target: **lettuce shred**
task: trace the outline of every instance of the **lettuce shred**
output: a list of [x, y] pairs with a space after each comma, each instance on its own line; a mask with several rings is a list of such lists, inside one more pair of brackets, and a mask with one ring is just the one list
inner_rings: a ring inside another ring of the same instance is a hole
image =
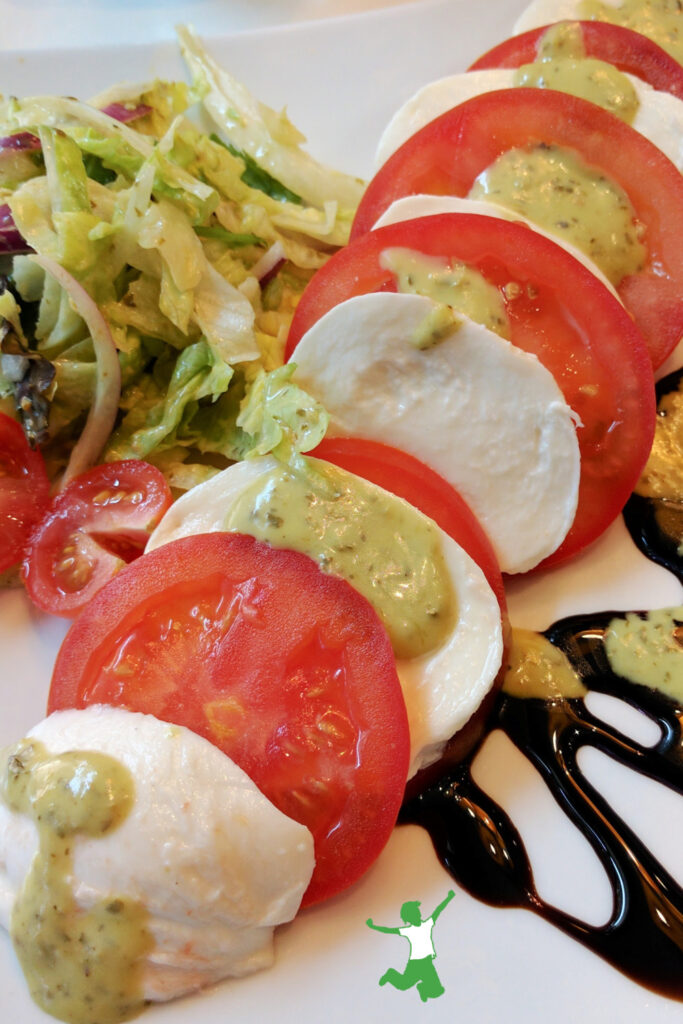
[[[115, 343], [121, 372], [119, 408], [105, 451], [105, 459], [146, 458], [161, 467], [174, 488], [185, 489], [207, 478], [228, 461], [271, 452], [288, 461], [315, 446], [327, 430], [326, 411], [292, 382], [292, 367], [283, 365], [284, 343], [296, 304], [311, 275], [346, 241], [364, 183], [320, 164], [302, 148], [303, 138], [286, 116], [262, 104], [214, 60], [190, 29], [180, 28], [179, 37], [191, 82], [155, 82], [114, 87], [87, 102], [48, 95], [0, 102], [0, 134], [36, 138], [25, 160], [0, 182], [0, 196], [25, 242], [39, 257], [60, 264], [96, 304]], [[3, 316], [36, 364], [51, 366], [51, 385], [45, 393], [44, 451], [55, 474], [66, 465], [93, 404], [97, 378], [95, 345], [87, 327], [64, 288], [30, 256], [14, 256]], [[7, 375], [0, 370], [0, 399], [16, 398], [15, 366]], [[272, 273], [260, 268], [278, 253]], [[201, 127], [207, 118], [213, 123], [209, 133]]]

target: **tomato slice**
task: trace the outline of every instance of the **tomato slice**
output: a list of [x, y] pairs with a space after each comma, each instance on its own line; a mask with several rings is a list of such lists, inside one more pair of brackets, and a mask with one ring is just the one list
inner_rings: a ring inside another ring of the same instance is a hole
[[[476, 215], [444, 214], [391, 225], [366, 234], [334, 255], [310, 282], [297, 307], [286, 348], [291, 355], [303, 334], [330, 308], [351, 296], [396, 288], [394, 274], [381, 266], [381, 255], [388, 247], [408, 247], [427, 255], [451, 258], [475, 267], [501, 291], [510, 323], [512, 343], [536, 355], [554, 375], [567, 401], [583, 423], [577, 430], [581, 454], [581, 476], [578, 511], [573, 526], [560, 548], [541, 564], [546, 566], [568, 558], [596, 538], [619, 513], [637, 480], [652, 443], [655, 411], [653, 373], [642, 336], [616, 298], [579, 262], [558, 245], [521, 224]], [[516, 297], [508, 298], [510, 281], [521, 285]], [[453, 443], [466, 443], [466, 439], [453, 439]]]
[[155, 466], [136, 460], [127, 460], [97, 466], [73, 480], [57, 495], [49, 512], [34, 531], [26, 550], [23, 569], [24, 581], [30, 597], [39, 608], [51, 614], [67, 617], [77, 616], [98, 590], [126, 564], [142, 554], [148, 537], [172, 502], [172, 495], [163, 475]]
[[245, 535], [215, 533], [183, 538], [154, 550], [121, 571], [93, 600], [68, 633], [57, 658], [49, 696], [48, 712], [98, 703], [118, 705], [188, 727], [214, 743], [244, 769], [267, 797], [286, 814], [310, 828], [315, 840], [316, 868], [303, 902], [309, 904], [329, 897], [358, 879], [385, 845], [397, 818], [408, 772], [409, 744], [407, 717], [389, 638], [369, 603], [344, 580], [324, 574], [307, 555], [272, 548]]
[[32, 530], [46, 512], [50, 501], [50, 484], [40, 451], [31, 449], [20, 425], [8, 415], [0, 413], [0, 573], [20, 561]]
[[536, 89], [508, 89], [482, 94], [452, 109], [420, 130], [399, 148], [371, 181], [358, 209], [351, 234], [356, 239], [371, 229], [381, 214], [399, 197], [422, 193], [466, 197], [478, 175], [506, 151], [546, 144], [572, 149], [589, 165], [598, 169], [624, 190], [631, 202], [637, 219], [644, 227], [648, 258], [642, 270], [621, 280], [616, 290], [643, 333], [655, 368], [661, 364], [683, 336], [683, 176], [665, 155], [631, 127], [593, 103], [560, 92]]
[[[658, 90], [668, 92], [683, 100], [683, 67], [669, 54], [654, 42], [641, 34], [628, 28], [603, 22], [590, 20], [571, 22], [579, 27], [586, 57], [604, 61], [613, 65], [623, 72], [636, 76]], [[507, 39], [482, 55], [468, 70], [481, 70], [495, 68], [517, 68], [538, 59], [538, 43], [551, 26], [546, 25]]]
[[432, 520], [465, 550], [483, 571], [500, 604], [502, 613], [506, 614], [506, 601], [501, 572], [489, 539], [466, 502], [450, 484], [432, 469], [411, 455], [393, 447], [370, 440], [346, 437], [333, 437], [324, 439], [309, 455], [328, 461], [377, 485], [409, 502]]

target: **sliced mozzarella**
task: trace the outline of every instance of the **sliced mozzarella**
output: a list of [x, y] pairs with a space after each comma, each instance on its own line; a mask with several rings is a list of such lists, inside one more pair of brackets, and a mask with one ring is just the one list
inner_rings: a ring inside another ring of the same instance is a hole
[[[411, 740], [411, 762], [409, 775], [437, 760], [446, 743], [473, 715], [491, 688], [501, 666], [503, 644], [500, 610], [497, 600], [480, 568], [448, 535], [440, 531], [443, 551], [457, 601], [458, 617], [451, 635], [439, 649], [418, 658], [397, 660], [397, 670], [406, 702]], [[167, 512], [148, 542], [147, 551], [180, 537], [195, 533], [214, 532], [225, 529], [235, 502], [260, 478], [266, 479], [279, 464], [272, 458], [260, 458], [236, 464], [183, 495]], [[408, 507], [400, 498], [390, 495], [389, 499]], [[411, 508], [416, 520], [423, 518], [420, 512]], [[374, 485], [364, 482], [365, 488], [376, 489]]]
[[[57, 712], [32, 729], [28, 736], [41, 742], [52, 755], [74, 750], [100, 751], [117, 759], [132, 773], [136, 794], [131, 812], [118, 827], [100, 838], [74, 836], [73, 863], [74, 896], [84, 909], [109, 896], [127, 897], [143, 904], [149, 913], [148, 928], [155, 942], [141, 968], [145, 998], [156, 1001], [174, 998], [229, 976], [241, 976], [269, 965], [273, 959], [273, 927], [294, 918], [314, 868], [313, 841], [309, 831], [277, 810], [238, 767], [215, 746], [189, 730], [164, 723], [151, 716], [96, 705], [84, 710]], [[38, 847], [34, 822], [0, 802], [0, 922], [8, 929], [11, 907]]]
[[375, 228], [411, 219], [445, 213], [462, 213], [494, 217], [512, 222], [524, 223], [533, 230], [559, 245], [585, 266], [607, 287], [617, 300], [621, 301], [615, 289], [602, 272], [583, 252], [560, 236], [554, 235], [515, 212], [509, 209], [490, 202], [453, 196], [438, 196], [419, 194], [401, 198], [393, 202], [375, 224]]
[[[468, 72], [447, 77], [429, 84], [417, 92], [393, 117], [380, 139], [376, 157], [377, 166], [381, 166], [400, 145], [431, 121], [452, 108], [476, 96], [487, 92], [514, 87], [516, 70], [512, 69], [490, 69]], [[632, 127], [646, 137], [683, 171], [683, 101], [668, 93], [659, 91], [634, 76], [626, 75], [636, 92], [639, 105]]]
[[433, 467], [463, 495], [487, 532], [505, 573], [525, 572], [559, 547], [572, 523], [576, 509], [580, 471], [579, 451], [573, 417], [552, 375], [535, 358], [469, 320], [429, 349], [416, 348], [413, 338], [435, 306], [431, 300], [420, 295], [376, 293], [353, 298], [333, 308], [304, 335], [295, 352], [296, 381], [324, 404], [331, 416], [330, 433], [373, 439], [403, 449]]

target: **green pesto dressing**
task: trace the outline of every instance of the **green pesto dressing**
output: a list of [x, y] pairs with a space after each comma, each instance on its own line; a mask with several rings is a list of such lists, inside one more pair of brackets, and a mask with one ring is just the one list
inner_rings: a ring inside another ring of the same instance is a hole
[[134, 783], [127, 769], [113, 758], [98, 752], [74, 751], [52, 756], [36, 740], [25, 740], [5, 752], [5, 768], [0, 783], [0, 796], [13, 811], [30, 816], [38, 829], [39, 848], [13, 906], [10, 923], [10, 934], [34, 1001], [49, 1014], [72, 1024], [113, 1024], [136, 1015], [144, 1006], [138, 965], [153, 943], [146, 927], [147, 913], [139, 903], [113, 895], [84, 910], [76, 904], [73, 889], [73, 848], [78, 836], [97, 838], [110, 833], [126, 817], [133, 803]]
[[[445, 259], [425, 255], [407, 248], [396, 247], [382, 251], [380, 262], [382, 267], [389, 270], [396, 276], [397, 286], [400, 292], [424, 295], [444, 307], [449, 307], [466, 317], [483, 325], [500, 336], [510, 340], [510, 326], [501, 292], [474, 268], [458, 262], [452, 263]], [[419, 347], [429, 347], [424, 342], [425, 331], [420, 330], [422, 343], [418, 340]], [[434, 338], [433, 344], [447, 332]]]
[[603, 3], [598, 0], [581, 0], [578, 13], [581, 19], [602, 21], [632, 29], [650, 38], [683, 64], [683, 13], [680, 0], [624, 0], [617, 6]]
[[605, 647], [610, 666], [615, 673], [633, 682], [657, 690], [683, 705], [683, 606], [651, 611], [643, 618], [634, 613], [629, 613], [623, 618], [616, 618], [610, 622], [605, 635]]
[[504, 153], [476, 179], [469, 194], [471, 198], [493, 201], [521, 215], [575, 246], [592, 260], [615, 286], [624, 278], [641, 270], [648, 255], [641, 239], [643, 228], [636, 221], [633, 208], [625, 192], [615, 183], [607, 179], [599, 169], [588, 166], [572, 151], [541, 143], [531, 149], [513, 149]]
[[539, 40], [537, 61], [523, 65], [515, 71], [514, 86], [553, 89], [573, 95], [599, 105], [631, 125], [634, 121], [639, 105], [637, 93], [630, 79], [613, 65], [603, 61], [586, 57], [580, 26], [575, 23], [564, 22], [550, 27]]
[[225, 529], [248, 533], [277, 547], [290, 548], [311, 556], [324, 571], [345, 578], [372, 604], [388, 632], [397, 658], [415, 658], [441, 647], [451, 632], [457, 617], [456, 602], [437, 527], [406, 504], [359, 479], [319, 460], [305, 459], [302, 471], [279, 467], [255, 482], [235, 504], [225, 524]]
[[544, 700], [563, 700], [573, 698], [583, 698], [588, 692], [579, 676], [573, 668], [564, 652], [539, 633], [523, 629], [513, 628], [508, 667], [503, 684], [503, 690], [512, 696], [520, 698], [536, 698]]

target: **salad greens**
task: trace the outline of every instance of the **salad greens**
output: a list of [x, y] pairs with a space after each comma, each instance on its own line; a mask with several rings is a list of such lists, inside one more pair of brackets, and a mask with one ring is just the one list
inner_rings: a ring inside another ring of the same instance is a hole
[[[318, 163], [301, 148], [303, 138], [286, 117], [254, 99], [244, 86], [215, 64], [191, 29], [181, 28], [178, 36], [192, 81], [114, 87], [87, 103], [71, 98], [46, 96], [0, 102], [0, 201], [11, 258], [0, 296], [0, 405], [28, 423], [28, 409], [40, 407], [43, 450], [54, 476], [67, 465], [98, 397], [116, 412], [97, 458], [144, 458], [161, 467], [174, 487], [188, 488], [231, 460], [271, 451], [286, 459], [314, 447], [326, 431], [325, 411], [290, 381], [291, 369], [282, 366], [285, 338], [296, 303], [312, 273], [346, 240], [364, 184]], [[102, 353], [112, 345], [121, 371], [103, 377]], [[97, 313], [83, 318], [84, 294], [95, 304]], [[202, 129], [196, 111], [213, 123], [210, 134]]]

